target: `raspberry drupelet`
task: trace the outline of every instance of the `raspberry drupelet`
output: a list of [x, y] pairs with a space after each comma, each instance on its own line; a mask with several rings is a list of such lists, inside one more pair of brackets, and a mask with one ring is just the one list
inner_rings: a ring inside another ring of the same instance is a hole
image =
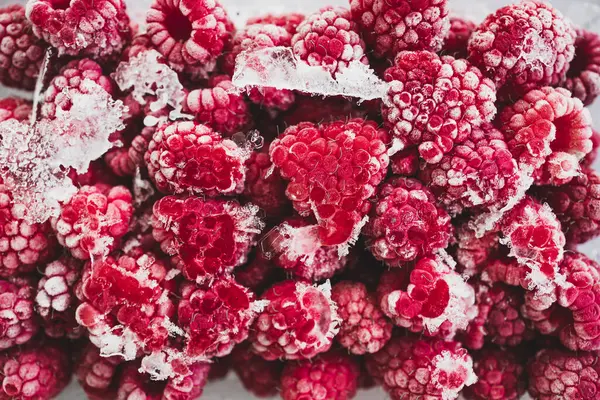
[[438, 51], [442, 49], [443, 43], [450, 30], [448, 0], [421, 0], [417, 1], [401, 0], [392, 2], [381, 0], [350, 0], [350, 4], [352, 15], [370, 48], [378, 58], [392, 58], [402, 50], [419, 50]]
[[480, 237], [474, 229], [473, 230], [468, 221], [456, 226], [456, 244], [455, 257], [458, 265], [461, 269], [461, 273], [465, 276], [470, 277], [477, 275], [487, 268], [488, 262], [498, 251], [500, 246], [498, 233], [493, 231], [487, 232]]
[[258, 397], [270, 397], [276, 395], [280, 385], [281, 375], [285, 364], [281, 360], [268, 361], [251, 351], [251, 346], [246, 342], [235, 347], [232, 353], [232, 363], [233, 369], [246, 389]]
[[344, 245], [355, 240], [370, 209], [369, 198], [375, 194], [376, 187], [386, 174], [389, 161], [385, 144], [388, 132], [379, 128], [375, 122], [357, 119], [346, 121], [338, 121], [318, 126], [312, 123], [302, 123], [288, 128], [283, 135], [273, 141], [270, 147], [270, 155], [273, 163], [280, 171], [282, 177], [289, 181], [285, 194], [293, 203], [295, 209], [302, 215], [315, 215], [320, 229], [319, 237], [323, 245]]
[[0, 99], [0, 123], [10, 119], [15, 119], [20, 122], [24, 122], [30, 119], [32, 108], [32, 103], [29, 101], [24, 99], [13, 97], [9, 97]]
[[7, 399], [34, 400], [49, 400], [55, 398], [67, 385], [71, 378], [71, 361], [65, 348], [57, 343], [45, 341], [44, 343], [15, 348], [8, 352], [0, 354], [0, 398]]
[[83, 349], [75, 362], [74, 371], [75, 376], [85, 392], [86, 396], [91, 400], [101, 400], [111, 398], [116, 398], [118, 368], [123, 362], [119, 356], [107, 357], [102, 357], [98, 348], [93, 344], [88, 342]]
[[475, 354], [474, 359], [474, 371], [477, 376], [478, 380], [474, 385], [468, 387], [465, 391], [466, 399], [471, 400], [517, 400], [526, 392], [526, 371], [521, 362], [514, 352], [503, 350], [491, 349], [491, 348]]
[[571, 23], [563, 18], [562, 14], [548, 3], [537, 0], [528, 0], [517, 4], [511, 4], [501, 8], [486, 18], [473, 33], [469, 41], [469, 60], [494, 81], [505, 96], [517, 95], [542, 86], [559, 84], [565, 77], [570, 63], [574, 58], [576, 33]]
[[279, 359], [292, 360], [311, 358], [330, 349], [334, 338], [339, 331], [340, 318], [337, 313], [337, 305], [331, 299], [331, 287], [329, 283], [318, 286], [313, 286], [306, 282], [289, 280], [274, 285], [261, 295], [261, 300], [269, 301], [265, 308], [258, 316], [255, 321], [250, 334], [250, 340], [254, 352], [267, 360], [271, 361]]
[[591, 167], [597, 159], [600, 147], [600, 132], [594, 129], [592, 135], [591, 139], [592, 143], [592, 150], [581, 162], [582, 167], [587, 168]]
[[332, 292], [332, 300], [338, 304], [338, 313], [342, 321], [340, 331], [336, 337], [336, 341], [353, 354], [361, 355], [367, 353], [376, 353], [390, 340], [392, 332], [392, 324], [386, 318], [378, 307], [375, 296], [367, 291], [365, 285], [359, 282], [343, 281], [334, 285]]
[[216, 67], [216, 60], [229, 42], [234, 31], [234, 26], [223, 7], [217, 1], [205, 0], [180, 0], [176, 1], [162, 0], [155, 0], [146, 16], [147, 34], [153, 45], [164, 57], [172, 69], [178, 72], [183, 72], [194, 80], [203, 78]]
[[287, 363], [281, 377], [281, 399], [286, 400], [319, 399], [351, 400], [355, 396], [358, 386], [360, 371], [359, 364], [350, 356], [341, 352], [333, 351], [318, 356], [313, 360], [305, 360]]
[[293, 13], [281, 14], [279, 15], [270, 13], [256, 17], [252, 17], [248, 19], [246, 25], [265, 24], [270, 24], [285, 28], [291, 35], [295, 34], [297, 26], [305, 19], [305, 15], [295, 12], [291, 12]]
[[380, 187], [377, 201], [371, 212], [370, 218], [364, 230], [367, 247], [377, 259], [384, 262], [391, 267], [399, 267], [406, 263], [447, 247], [452, 234], [452, 227], [449, 214], [443, 209], [436, 205], [436, 201], [429, 189], [416, 180], [408, 178], [400, 178], [391, 180]]
[[294, 54], [301, 60], [312, 66], [321, 66], [334, 76], [338, 73], [342, 72], [353, 62], [368, 63], [365, 51], [365, 46], [357, 30], [357, 25], [352, 19], [351, 12], [347, 8], [327, 6], [317, 12], [306, 17], [297, 27], [296, 34], [292, 37], [291, 44]]
[[449, 152], [455, 144], [465, 140], [473, 128], [485, 122], [490, 122], [496, 113], [496, 87], [490, 79], [484, 78], [480, 71], [466, 60], [456, 59], [450, 56], [440, 57], [428, 51], [402, 51], [396, 57], [393, 66], [385, 71], [384, 78], [390, 85], [382, 104], [382, 113], [385, 124], [391, 132], [398, 148], [417, 146], [421, 156], [427, 163], [439, 163], [443, 155]]
[[13, 278], [8, 280], [0, 280], [0, 351], [16, 346], [24, 344], [30, 340], [39, 330], [39, 324], [38, 317], [35, 312], [35, 284], [32, 279], [24, 278]]
[[417, 148], [411, 147], [406, 149], [399, 151], [390, 157], [390, 162], [392, 171], [394, 175], [397, 175], [409, 177], [415, 176], [419, 172], [420, 163], [419, 154]]
[[25, 18], [25, 10], [23, 6], [14, 4], [6, 7], [0, 8], [0, 81], [3, 85], [28, 90], [33, 90], [39, 74], [45, 51], [45, 44], [33, 34], [31, 23]]
[[580, 99], [586, 106], [592, 104], [597, 96], [600, 94], [600, 36], [593, 32], [581, 28], [577, 30], [577, 38], [575, 42], [575, 56], [568, 69], [566, 80], [560, 85], [573, 93], [573, 97]]
[[159, 191], [169, 194], [191, 193], [213, 197], [220, 195], [230, 195], [242, 192], [244, 187], [245, 173], [244, 164], [250, 153], [231, 140], [222, 138], [220, 134], [207, 126], [190, 121], [176, 121], [158, 128], [149, 144], [144, 157], [150, 177]]
[[437, 339], [428, 338], [422, 339], [410, 335], [394, 337], [380, 352], [366, 356], [370, 372], [377, 378], [393, 400], [401, 400], [409, 398], [429, 397], [433, 399], [453, 400], [457, 398], [462, 389], [475, 383], [477, 378], [473, 370], [473, 361], [465, 349], [456, 342], [447, 342]]
[[232, 269], [245, 263], [248, 255], [263, 227], [257, 215], [259, 208], [253, 205], [240, 206], [236, 201], [206, 200], [194, 197], [165, 196], [154, 204], [152, 221], [153, 235], [163, 251], [171, 256], [175, 266], [181, 270], [186, 279], [199, 282], [229, 273]]
[[127, 14], [125, 0], [97, 0], [93, 1], [85, 0], [28, 0], [26, 8], [26, 15], [33, 25], [33, 30], [35, 34], [57, 49], [60, 56], [65, 55], [73, 56], [87, 55], [97, 58], [106, 59], [119, 54], [131, 38], [130, 20]]
[[450, 55], [456, 58], [460, 58], [462, 59], [467, 58], [468, 52], [467, 48], [468, 46], [468, 42], [473, 31], [476, 29], [477, 25], [473, 22], [469, 20], [454, 16], [450, 16], [450, 29], [442, 47], [441, 53], [445, 55]]

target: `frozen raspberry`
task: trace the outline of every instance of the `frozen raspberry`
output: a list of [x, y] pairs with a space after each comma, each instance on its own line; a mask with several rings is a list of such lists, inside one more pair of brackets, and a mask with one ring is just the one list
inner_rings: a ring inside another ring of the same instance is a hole
[[456, 342], [447, 342], [437, 339], [419, 339], [413, 336], [394, 337], [380, 352], [367, 356], [371, 373], [380, 380], [384, 388], [393, 400], [401, 400], [409, 398], [425, 398], [450, 400], [458, 398], [458, 394], [465, 386], [469, 386], [475, 383], [477, 378], [473, 370], [473, 361], [465, 349]]
[[357, 390], [360, 369], [358, 363], [349, 356], [340, 352], [330, 352], [319, 356], [313, 360], [305, 360], [287, 363], [281, 378], [281, 394], [282, 400], [323, 399], [348, 400], [354, 398]]
[[550, 335], [557, 336], [561, 328], [572, 322], [572, 316], [570, 311], [562, 307], [555, 302], [556, 298], [555, 294], [547, 295], [541, 297], [530, 291], [525, 293], [525, 303], [521, 309], [521, 313], [523, 317], [530, 321], [532, 325], [537, 331], [543, 335]]
[[402, 50], [419, 50], [438, 51], [442, 49], [443, 41], [447, 37], [449, 29], [448, 0], [402, 0], [391, 2], [383, 0], [351, 0], [350, 5], [353, 18], [357, 23], [367, 43], [374, 51], [375, 55], [379, 58], [392, 58]]
[[0, 280], [0, 351], [10, 348], [17, 345], [21, 345], [27, 342], [35, 335], [39, 328], [38, 318], [34, 311], [35, 303], [34, 304], [35, 290], [34, 282], [28, 279], [20, 278], [13, 278], [9, 280]]
[[390, 157], [390, 162], [393, 174], [403, 176], [415, 176], [419, 170], [419, 163], [420, 163], [418, 150], [411, 147], [396, 153]]
[[15, 119], [20, 122], [28, 121], [31, 115], [32, 107], [32, 103], [24, 99], [9, 97], [0, 99], [0, 123], [10, 119]]
[[488, 262], [497, 251], [500, 245], [499, 240], [499, 235], [495, 231], [486, 232], [483, 236], [479, 237], [475, 231], [470, 226], [468, 222], [460, 224], [456, 230], [456, 260], [458, 264], [462, 269], [462, 274], [471, 277], [479, 274], [482, 270], [486, 269]]
[[59, 243], [69, 249], [72, 256], [78, 259], [86, 260], [96, 256], [106, 255], [114, 249], [118, 247], [119, 241], [127, 232], [133, 213], [132, 196], [129, 190], [123, 186], [110, 187], [103, 184], [99, 184], [92, 186], [83, 186], [63, 207], [60, 216], [51, 219], [52, 226], [56, 233]]
[[305, 19], [305, 15], [298, 13], [292, 13], [277, 15], [269, 13], [261, 16], [249, 18], [246, 25], [263, 24], [270, 24], [285, 28], [292, 35], [296, 33], [296, 29], [299, 24]]
[[331, 347], [334, 336], [338, 333], [340, 320], [337, 311], [337, 306], [331, 299], [331, 289], [329, 282], [317, 287], [304, 282], [286, 281], [275, 285], [262, 294], [261, 299], [269, 302], [265, 308], [256, 319], [250, 337], [254, 352], [269, 361], [280, 359], [294, 360], [313, 357], [320, 353], [327, 351]]
[[582, 167], [591, 167], [595, 162], [597, 158], [599, 152], [600, 146], [600, 131], [593, 130], [591, 139], [592, 143], [592, 150], [581, 162]]
[[75, 56], [83, 54], [92, 56], [96, 58], [105, 58], [120, 53], [131, 37], [130, 21], [126, 11], [126, 3], [121, 0], [29, 0], [26, 7], [26, 15], [33, 25], [34, 33], [58, 50], [59, 55], [68, 55]]
[[561, 88], [544, 87], [540, 89], [535, 89], [527, 93], [513, 105], [505, 108], [499, 116], [499, 124], [506, 137], [507, 143], [509, 148], [519, 163], [522, 170], [528, 172], [533, 168], [534, 177], [537, 184], [553, 184], [560, 185], [568, 182], [579, 173], [579, 163], [592, 149], [592, 141], [591, 114], [583, 105], [579, 99], [572, 98], [570, 92]]
[[252, 120], [249, 109], [242, 94], [236, 93], [235, 88], [227, 75], [219, 75], [211, 79], [211, 88], [197, 89], [188, 93], [184, 101], [183, 111], [191, 114], [195, 116], [197, 122], [208, 126], [220, 133], [226, 136], [230, 136], [238, 132], [246, 131], [252, 124]]
[[213, 197], [223, 194], [235, 194], [242, 191], [245, 178], [245, 171], [244, 164], [249, 154], [230, 139], [224, 139], [209, 127], [189, 121], [180, 121], [161, 126], [155, 133], [144, 156], [150, 176], [158, 189], [165, 193], [190, 193], [203, 194]]
[[451, 339], [459, 329], [465, 329], [470, 321], [476, 316], [475, 295], [474, 289], [464, 281], [462, 277], [448, 266], [444, 260], [425, 257], [419, 260], [408, 277], [403, 270], [394, 270], [386, 272], [382, 275], [377, 291], [380, 309], [399, 326], [418, 333], [422, 332], [428, 336], [437, 336]]
[[570, 22], [566, 21], [561, 14], [548, 3], [536, 0], [529, 0], [503, 7], [487, 17], [481, 25], [473, 32], [469, 41], [469, 59], [497, 84], [499, 88], [503, 86], [507, 96], [523, 93], [538, 87], [557, 84], [565, 78], [570, 63], [574, 58], [576, 33]]
[[71, 364], [66, 350], [55, 343], [45, 342], [13, 349], [0, 355], [0, 398], [26, 400], [49, 400], [55, 398], [69, 383], [71, 376]]
[[236, 344], [240, 343], [248, 337], [250, 327], [256, 316], [265, 306], [264, 302], [255, 301], [253, 293], [237, 283], [231, 278], [223, 278], [204, 288], [196, 288], [196, 284], [186, 283], [180, 288], [181, 297], [178, 307], [178, 322], [183, 327], [187, 334], [185, 354], [191, 357], [222, 357], [228, 355]]
[[234, 30], [234, 26], [221, 4], [215, 1], [205, 0], [184, 0], [175, 2], [167, 0], [155, 0], [146, 16], [147, 28], [147, 34], [156, 48], [165, 58], [173, 69], [179, 72], [184, 72], [193, 79], [202, 78], [216, 67], [216, 60], [229, 41]]
[[450, 28], [449, 33], [444, 42], [441, 53], [453, 56], [453, 57], [462, 59], [467, 58], [468, 52], [467, 48], [468, 46], [468, 42], [472, 33], [476, 28], [477, 26], [474, 22], [458, 17], [451, 16], [450, 19]]
[[521, 286], [527, 289], [528, 287], [526, 282], [528, 273], [531, 271], [526, 265], [519, 264], [519, 262], [513, 258], [505, 257], [498, 257], [491, 260], [484, 265], [484, 269], [482, 275], [482, 280], [489, 283], [501, 282], [513, 286]]
[[84, 390], [89, 399], [94, 400], [99, 400], [116, 398], [116, 390], [118, 367], [122, 362], [121, 358], [117, 356], [111, 357], [102, 357], [98, 348], [89, 342], [84, 348], [79, 356], [75, 365], [75, 375], [78, 381]]
[[238, 346], [233, 350], [232, 357], [232, 364], [235, 372], [246, 389], [253, 394], [259, 397], [269, 397], [277, 395], [284, 363], [280, 360], [268, 361], [252, 352], [248, 344], [243, 344]]
[[438, 163], [453, 147], [455, 143], [459, 143], [466, 139], [474, 126], [491, 121], [496, 112], [496, 88], [492, 81], [483, 77], [480, 71], [465, 60], [457, 60], [450, 56], [440, 57], [428, 51], [403, 51], [396, 56], [394, 65], [385, 71], [384, 79], [391, 84], [381, 107], [384, 121], [401, 148], [414, 145], [418, 146], [421, 157], [428, 163]]
[[183, 197], [167, 196], [156, 202], [153, 209], [153, 235], [165, 253], [174, 256], [173, 261], [187, 279], [194, 281], [200, 281], [230, 272], [233, 268], [246, 262], [248, 254], [262, 228], [262, 224], [257, 216], [258, 208], [252, 205], [240, 206], [237, 202], [218, 200], [204, 200], [194, 197]]
[[544, 187], [539, 189], [536, 194], [541, 200], [548, 203], [556, 214], [562, 224], [563, 231], [565, 232], [568, 242], [575, 244], [584, 243], [600, 235], [600, 173], [590, 169], [585, 169], [582, 174], [573, 179], [570, 183], [557, 187]]
[[437, 206], [432, 193], [418, 182], [409, 178], [397, 180], [396, 184], [383, 185], [379, 192], [377, 204], [373, 209], [369, 220], [365, 228], [366, 246], [378, 260], [385, 262], [387, 266], [398, 267], [405, 263], [447, 247], [452, 233], [452, 226], [450, 222], [450, 217], [445, 210]]
[[320, 227], [319, 237], [323, 245], [343, 245], [354, 240], [370, 208], [370, 203], [366, 200], [374, 195], [376, 187], [386, 174], [389, 161], [385, 145], [387, 134], [385, 130], [379, 129], [376, 123], [359, 119], [354, 119], [347, 121], [339, 121], [317, 126], [311, 123], [303, 123], [288, 128], [283, 135], [273, 141], [270, 147], [270, 155], [274, 165], [279, 169], [283, 178], [290, 181], [287, 186], [286, 194], [293, 203], [296, 210], [302, 215], [314, 214]]
[[252, 290], [256, 293], [260, 293], [274, 282], [276, 281], [279, 276], [278, 272], [282, 270], [276, 268], [272, 261], [263, 254], [263, 251], [257, 248], [254, 255], [246, 265], [236, 268], [235, 273], [235, 280], [243, 286]]
[[525, 393], [526, 385], [525, 369], [515, 354], [504, 350], [487, 349], [479, 353], [474, 358], [474, 371], [478, 378], [477, 382], [465, 390], [466, 398], [470, 400], [517, 400]]
[[12, 194], [9, 188], [0, 183], [0, 278], [34, 271], [38, 264], [44, 263], [51, 259], [57, 247], [56, 242], [49, 223], [33, 224], [26, 222], [25, 217], [27, 211], [26, 206], [19, 204], [14, 204], [12, 200]]
[[600, 365], [597, 354], [584, 352], [572, 353], [568, 351], [553, 349], [544, 349], [539, 351], [528, 367], [529, 379], [528, 391], [534, 399], [545, 400], [563, 399], [567, 400], [584, 399], [595, 399], [600, 393], [600, 384], [598, 380], [600, 373]]
[[3, 85], [28, 90], [34, 89], [41, 66], [45, 51], [45, 46], [42, 41], [35, 37], [32, 31], [31, 23], [25, 18], [25, 10], [23, 6], [15, 4], [0, 9], [0, 81]]
[[103, 74], [102, 67], [94, 61], [87, 58], [79, 60], [74, 60], [70, 62], [61, 70], [60, 74], [53, 78], [48, 88], [45, 93], [44, 103], [41, 109], [41, 115], [46, 118], [52, 119], [56, 118], [57, 114], [62, 111], [64, 113], [69, 111], [72, 107], [71, 98], [62, 91], [69, 89], [76, 90], [82, 93], [86, 93], [91, 89], [85, 84], [88, 80], [103, 88], [107, 93], [112, 95], [114, 91], [114, 86], [111, 79]]
[[332, 292], [332, 300], [338, 304], [338, 313], [342, 321], [339, 333], [335, 339], [353, 354], [361, 355], [367, 353], [374, 353], [380, 350], [391, 338], [392, 324], [387, 320], [378, 307], [375, 297], [367, 292], [365, 285], [359, 282], [343, 281], [334, 286]]
[[297, 94], [294, 106], [286, 113], [282, 117], [283, 122], [288, 126], [297, 125], [304, 122], [311, 122], [317, 124], [334, 122], [340, 120], [346, 120], [356, 118], [363, 118], [365, 113], [357, 109], [353, 104], [342, 97], [337, 96], [333, 97], [319, 98], [318, 100], [311, 96]]
[[312, 66], [321, 66], [333, 75], [344, 71], [351, 63], [356, 61], [364, 64], [368, 64], [365, 52], [365, 46], [357, 30], [357, 25], [353, 22], [350, 11], [346, 8], [329, 6], [322, 8], [317, 12], [310, 15], [299, 24], [293, 37], [291, 43], [294, 54], [301, 60]]
[[575, 44], [575, 56], [567, 72], [567, 79], [560, 85], [573, 93], [573, 97], [580, 99], [586, 106], [592, 104], [595, 99], [600, 93], [600, 36], [593, 32], [582, 29], [578, 29]]

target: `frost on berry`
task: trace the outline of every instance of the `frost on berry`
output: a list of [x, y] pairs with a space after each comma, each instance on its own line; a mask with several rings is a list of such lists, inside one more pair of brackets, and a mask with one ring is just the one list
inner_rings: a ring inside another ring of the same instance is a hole
[[395, 269], [384, 273], [381, 278], [377, 291], [379, 304], [383, 312], [394, 321], [396, 325], [418, 333], [422, 332], [428, 336], [437, 336], [451, 339], [459, 329], [465, 329], [470, 321], [476, 316], [477, 310], [475, 306], [475, 290], [440, 257], [436, 258], [425, 257], [418, 261], [409, 275], [404, 271]]
[[82, 54], [103, 58], [118, 54], [124, 47], [131, 35], [130, 21], [126, 9], [126, 3], [122, 0], [96, 0], [91, 2], [86, 0], [57, 1], [53, 0], [29, 0], [26, 7], [26, 14], [28, 19], [33, 25], [34, 33], [58, 50], [60, 56], [65, 55], [76, 56]]
[[508, 146], [519, 164], [521, 169], [526, 172], [532, 169], [536, 184], [548, 184], [561, 185], [568, 182], [579, 173], [579, 163], [592, 149], [592, 140], [591, 115], [589, 110], [584, 108], [580, 100], [571, 97], [571, 93], [561, 88], [542, 87], [528, 92], [513, 105], [505, 108], [499, 116], [499, 123], [506, 137]]
[[389, 161], [386, 151], [385, 142], [387, 135], [383, 129], [379, 129], [374, 122], [356, 119], [346, 121], [338, 121], [318, 126], [311, 123], [303, 123], [288, 128], [283, 135], [273, 141], [270, 147], [270, 155], [273, 163], [279, 170], [283, 178], [289, 181], [286, 194], [301, 215], [315, 215], [319, 228], [319, 239], [324, 246], [344, 246], [355, 241], [369, 211], [370, 204], [367, 200], [375, 194], [375, 189], [385, 175]]
[[340, 319], [337, 312], [337, 305], [331, 300], [331, 286], [329, 282], [318, 286], [313, 286], [305, 282], [288, 280], [277, 284], [270, 288], [261, 296], [261, 300], [265, 300], [269, 302], [256, 319], [250, 334], [250, 342], [255, 353], [270, 361], [279, 359], [294, 360], [314, 357], [318, 354], [329, 350], [335, 337], [339, 330]]
[[383, 387], [393, 400], [399, 400], [427, 396], [433, 399], [450, 400], [456, 399], [463, 388], [472, 385], [478, 380], [473, 370], [473, 361], [466, 350], [456, 342], [446, 342], [439, 339], [429, 338], [420, 339], [413, 336], [399, 336], [393, 338], [380, 352], [367, 356], [367, 361], [370, 372], [381, 382]]
[[289, 13], [280, 14], [276, 14], [268, 13], [263, 15], [252, 17], [247, 20], [247, 25], [262, 24], [271, 24], [276, 26], [285, 28], [290, 34], [294, 34], [298, 25], [306, 18], [303, 14], [296, 12], [291, 12]]
[[187, 334], [185, 352], [188, 356], [209, 358], [226, 356], [230, 353], [235, 345], [242, 342], [248, 337], [250, 328], [257, 314], [261, 312], [268, 303], [264, 301], [256, 301], [252, 292], [237, 283], [231, 278], [223, 278], [209, 286], [197, 288], [195, 284], [189, 283], [183, 284], [180, 289], [181, 298], [178, 307], [178, 322]]
[[499, 242], [500, 238], [496, 231], [486, 232], [483, 236], [479, 237], [475, 231], [470, 227], [468, 222], [458, 225], [456, 232], [456, 243], [455, 258], [463, 276], [472, 277], [477, 275], [487, 269], [488, 263], [497, 252], [500, 246]]
[[376, 353], [391, 339], [392, 325], [379, 308], [375, 296], [367, 291], [365, 285], [359, 282], [343, 281], [334, 285], [332, 292], [332, 300], [338, 304], [338, 313], [342, 322], [336, 340], [339, 343], [351, 353], [361, 355], [367, 353]]
[[448, 0], [402, 0], [391, 2], [380, 0], [351, 0], [350, 5], [353, 18], [358, 24], [367, 44], [373, 48], [375, 55], [380, 58], [392, 58], [399, 52], [405, 50], [420, 50], [437, 51], [441, 50], [444, 40], [447, 36], [450, 28], [448, 13]]
[[465, 390], [466, 398], [473, 400], [518, 400], [526, 392], [526, 372], [519, 357], [513, 352], [490, 348], [482, 351], [474, 356], [474, 371], [478, 379], [476, 383]]
[[597, 96], [600, 94], [600, 36], [593, 32], [581, 28], [577, 30], [577, 38], [575, 42], [575, 56], [568, 69], [566, 79], [561, 85], [573, 93], [573, 97], [580, 99], [586, 106], [592, 104]]
[[442, 208], [437, 206], [432, 193], [418, 181], [408, 178], [391, 179], [381, 187], [376, 202], [364, 231], [366, 238], [366, 246], [377, 259], [392, 267], [398, 267], [405, 263], [447, 247], [452, 233], [452, 226], [450, 222], [450, 217]]
[[592, 135], [591, 139], [592, 143], [592, 150], [581, 162], [582, 167], [587, 168], [591, 167], [597, 159], [600, 146], [600, 132], [594, 129]]
[[408, 148], [397, 152], [390, 157], [390, 162], [392, 171], [394, 175], [406, 176], [407, 177], [415, 176], [419, 170], [420, 164], [419, 154], [417, 148]]
[[473, 33], [469, 41], [469, 59], [500, 87], [505, 86], [504, 90], [507, 96], [523, 93], [534, 88], [549, 85], [556, 85], [564, 79], [574, 56], [576, 32], [569, 21], [565, 20], [560, 12], [547, 3], [536, 0], [528, 0], [517, 4], [511, 4], [501, 8], [486, 18]]
[[31, 116], [32, 108], [32, 103], [27, 100], [15, 97], [8, 97], [0, 99], [0, 123], [10, 119], [15, 119], [20, 122], [24, 122], [29, 120]]
[[443, 54], [451, 55], [456, 58], [467, 58], [468, 53], [467, 49], [469, 40], [472, 33], [476, 28], [478, 26], [472, 21], [455, 16], [450, 16], [450, 27], [448, 35], [445, 39], [441, 52]]
[[277, 395], [284, 363], [280, 360], [268, 361], [260, 356], [253, 353], [250, 344], [246, 343], [236, 346], [232, 353], [232, 367], [246, 389], [250, 392], [259, 397], [268, 397]]
[[32, 280], [21, 278], [13, 278], [9, 280], [0, 280], [0, 350], [4, 350], [28, 342], [37, 332], [39, 328], [39, 322], [35, 313], [34, 307], [35, 287]]
[[204, 200], [194, 197], [165, 196], [154, 204], [152, 221], [153, 235], [163, 251], [173, 257], [173, 261], [186, 278], [192, 281], [201, 281], [225, 274], [246, 262], [248, 254], [263, 226], [257, 215], [259, 208], [251, 204], [243, 206], [234, 201], [214, 200]]
[[166, 0], [154, 0], [151, 7], [146, 16], [147, 34], [152, 44], [164, 57], [171, 68], [178, 72], [183, 72], [195, 80], [202, 78], [214, 70], [217, 58], [222, 52], [229, 40], [234, 28], [232, 23], [223, 7], [217, 1], [203, 0], [186, 0], [174, 2]]
[[114, 398], [116, 394], [117, 378], [119, 365], [122, 364], [122, 360], [119, 356], [111, 357], [102, 357], [98, 348], [93, 344], [88, 342], [81, 352], [76, 361], [74, 368], [74, 375], [84, 390], [89, 399], [94, 400], [100, 400], [110, 398]]
[[421, 156], [427, 163], [438, 163], [444, 154], [448, 153], [455, 144], [465, 140], [473, 128], [485, 122], [490, 122], [496, 113], [496, 87], [492, 81], [484, 77], [480, 71], [466, 60], [456, 59], [450, 56], [440, 57], [428, 51], [402, 51], [396, 57], [393, 66], [385, 71], [384, 78], [389, 85], [381, 107], [385, 124], [391, 132], [396, 142], [395, 147], [402, 149], [409, 146], [417, 146]]
[[320, 355], [312, 360], [305, 360], [287, 363], [281, 377], [281, 399], [286, 400], [321, 399], [348, 400], [354, 398], [357, 390], [360, 371], [359, 363], [348, 355], [337, 351], [333, 351]]

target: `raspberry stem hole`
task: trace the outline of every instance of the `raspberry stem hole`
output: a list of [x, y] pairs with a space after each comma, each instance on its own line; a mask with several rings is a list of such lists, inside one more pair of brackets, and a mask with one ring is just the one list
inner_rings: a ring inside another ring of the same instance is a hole
[[165, 25], [169, 33], [175, 40], [180, 41], [185, 41], [189, 39], [193, 30], [191, 22], [189, 21], [187, 17], [183, 15], [181, 11], [177, 10], [173, 10], [165, 17]]

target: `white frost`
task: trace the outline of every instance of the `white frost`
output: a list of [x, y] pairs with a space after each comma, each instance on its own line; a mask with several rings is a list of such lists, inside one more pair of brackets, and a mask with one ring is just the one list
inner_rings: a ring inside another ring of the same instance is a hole
[[[431, 380], [433, 384], [438, 386], [442, 391], [441, 395], [443, 400], [453, 400], [458, 398], [459, 394], [465, 386], [470, 386], [477, 382], [478, 378], [473, 369], [473, 361], [466, 351], [455, 354], [445, 350], [435, 357], [432, 361], [435, 368], [432, 374]], [[457, 387], [446, 387], [439, 383], [441, 373], [447, 376], [455, 374], [465, 377], [461, 386]]]

